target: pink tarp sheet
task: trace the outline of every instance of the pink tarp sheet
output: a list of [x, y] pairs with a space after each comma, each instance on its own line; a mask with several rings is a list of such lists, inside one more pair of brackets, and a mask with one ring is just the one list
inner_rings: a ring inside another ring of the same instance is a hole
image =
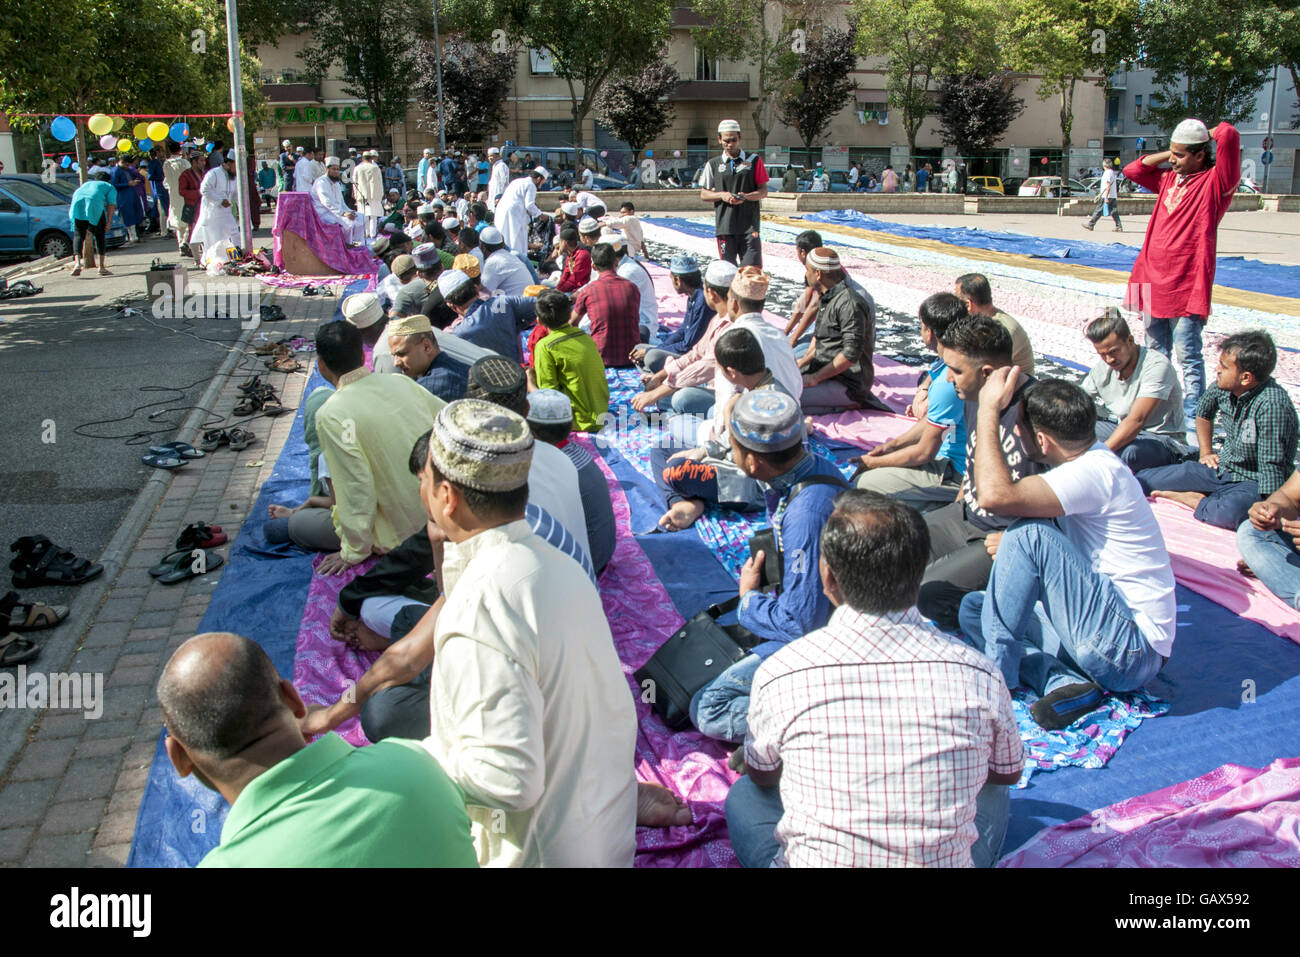
[[1229, 763], [1197, 778], [1141, 796], [1130, 798], [1065, 824], [1042, 831], [1020, 849], [1000, 861], [1000, 867], [1300, 867], [1300, 758], [1283, 758], [1260, 770]]
[[284, 269], [282, 254], [282, 236], [285, 231], [293, 232], [303, 238], [321, 262], [343, 274], [375, 274], [378, 267], [367, 248], [349, 248], [340, 227], [323, 223], [315, 212], [310, 194], [297, 192], [280, 193], [276, 206], [276, 214], [272, 233], [274, 240], [274, 263]]

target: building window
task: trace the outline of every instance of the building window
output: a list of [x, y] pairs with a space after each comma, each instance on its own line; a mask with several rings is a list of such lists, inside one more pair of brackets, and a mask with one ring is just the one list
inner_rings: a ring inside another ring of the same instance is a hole
[[695, 80], [711, 81], [719, 79], [718, 59], [714, 57], [708, 57], [696, 46], [695, 53]]
[[1139, 94], [1134, 96], [1134, 118], [1135, 122], [1142, 122], [1143, 95]]
[[530, 66], [532, 75], [551, 75], [555, 73], [553, 61], [549, 50], [529, 48]]

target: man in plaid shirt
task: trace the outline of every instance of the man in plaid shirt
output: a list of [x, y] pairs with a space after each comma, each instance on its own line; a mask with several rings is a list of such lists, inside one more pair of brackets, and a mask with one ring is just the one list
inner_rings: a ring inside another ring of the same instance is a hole
[[[1233, 531], [1245, 520], [1252, 505], [1280, 489], [1294, 469], [1297, 446], [1297, 417], [1293, 402], [1285, 390], [1271, 377], [1277, 358], [1273, 340], [1264, 331], [1251, 331], [1227, 337], [1221, 346], [1216, 384], [1201, 397], [1196, 410], [1196, 427], [1200, 460], [1144, 470], [1136, 474], [1146, 494], [1173, 500], [1194, 508], [1197, 520]], [[1225, 438], [1219, 454], [1214, 454], [1212, 442], [1215, 419], [1221, 412]]]
[[632, 366], [630, 354], [639, 341], [639, 309], [641, 293], [633, 282], [616, 275], [617, 257], [612, 247], [606, 243], [598, 243], [591, 249], [591, 262], [598, 276], [575, 295], [571, 324], [578, 325], [585, 315], [589, 319], [590, 333], [598, 348], [606, 368]]
[[733, 785], [725, 805], [732, 846], [743, 866], [991, 866], [999, 857], [1009, 814], [1008, 786], [1018, 782], [1025, 759], [1008, 690], [995, 665], [976, 650], [927, 626], [914, 605], [929, 553], [928, 529], [918, 513], [902, 503], [871, 491], [842, 492], [821, 536], [821, 577], [835, 610], [828, 625], [784, 646], [764, 662], [753, 678], [744, 753], [747, 775]]

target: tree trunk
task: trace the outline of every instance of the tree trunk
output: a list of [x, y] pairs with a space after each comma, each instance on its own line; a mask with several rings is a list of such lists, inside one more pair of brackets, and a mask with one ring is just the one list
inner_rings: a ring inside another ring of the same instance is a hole
[[1062, 161], [1062, 179], [1068, 179], [1070, 174], [1069, 163], [1069, 155], [1072, 139], [1073, 105], [1073, 96], [1077, 80], [1072, 78], [1067, 82], [1062, 83], [1060, 118], [1063, 154]]
[[79, 117], [76, 121], [77, 132], [73, 142], [78, 165], [79, 184], [84, 185], [88, 178], [87, 161], [87, 155], [83, 132], [83, 128], [86, 120]]

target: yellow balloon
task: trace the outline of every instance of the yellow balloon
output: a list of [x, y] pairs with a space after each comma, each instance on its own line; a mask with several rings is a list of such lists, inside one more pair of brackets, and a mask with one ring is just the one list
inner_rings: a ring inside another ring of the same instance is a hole
[[133, 128], [133, 134], [136, 139], [143, 139], [148, 138], [148, 123], [144, 122], [138, 122]]
[[132, 147], [132, 143], [130, 139], [126, 138], [123, 138], [118, 141], [117, 146], [118, 151], [125, 153], [131, 151]]
[[125, 119], [119, 116], [120, 117], [112, 117], [112, 123], [111, 130], [115, 132], [119, 131], [125, 127]]
[[103, 114], [96, 114], [88, 120], [88, 127], [93, 134], [100, 136], [108, 134], [112, 128], [112, 118]]
[[147, 131], [148, 137], [156, 143], [160, 143], [168, 137], [169, 127], [165, 122], [158, 121], [149, 122]]
[[232, 133], [235, 133], [234, 117], [229, 117], [226, 122], [227, 129]]

